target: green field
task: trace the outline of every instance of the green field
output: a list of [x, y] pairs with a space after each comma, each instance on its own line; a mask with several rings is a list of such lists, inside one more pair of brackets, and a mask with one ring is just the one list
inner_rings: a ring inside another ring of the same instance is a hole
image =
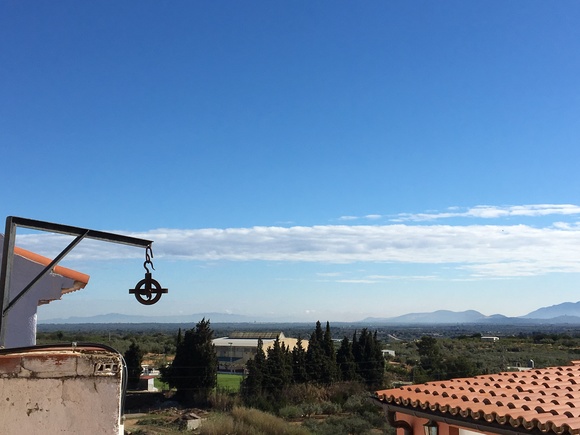
[[[225, 374], [219, 373], [217, 376], [217, 384], [218, 388], [228, 390], [232, 392], [238, 392], [240, 388], [240, 384], [242, 379], [242, 375], [234, 374]], [[154, 379], [154, 384], [160, 391], [168, 389], [168, 385], [162, 382], [157, 378]]]
[[233, 392], [238, 392], [240, 388], [240, 384], [243, 378], [243, 375], [233, 374], [225, 374], [219, 373], [217, 376], [217, 380], [218, 388], [225, 389], [229, 390]]

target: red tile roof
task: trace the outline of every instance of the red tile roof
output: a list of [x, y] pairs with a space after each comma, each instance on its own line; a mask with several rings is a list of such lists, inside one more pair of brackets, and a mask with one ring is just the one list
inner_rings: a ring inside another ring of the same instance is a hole
[[[90, 279], [89, 275], [64, 267], [58, 265], [54, 267], [53, 272], [57, 274], [73, 280], [82, 284], [82, 288], [84, 288]], [[14, 254], [25, 258], [36, 263], [42, 264], [44, 266], [48, 266], [52, 261], [51, 259], [19, 247], [14, 247]]]
[[514, 430], [552, 432], [556, 434], [580, 434], [580, 361], [573, 361], [571, 366], [554, 367], [517, 372], [511, 372], [411, 385], [393, 389], [377, 391], [376, 398], [386, 405], [395, 407], [402, 412], [424, 411], [458, 420], [458, 427], [462, 421], [469, 423], [486, 422]]

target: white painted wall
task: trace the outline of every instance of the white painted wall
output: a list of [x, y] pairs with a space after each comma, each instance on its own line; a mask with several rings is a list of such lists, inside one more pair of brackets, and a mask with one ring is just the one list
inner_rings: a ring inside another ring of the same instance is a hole
[[[36, 344], [37, 312], [39, 301], [60, 300], [63, 289], [69, 289], [75, 286], [74, 280], [50, 272], [34, 285], [14, 306], [5, 316], [3, 328], [4, 346], [8, 348], [31, 346]], [[4, 308], [44, 269], [44, 265], [36, 263], [18, 255], [14, 255], [10, 285], [9, 296], [5, 298]], [[0, 262], [2, 257], [2, 249], [4, 237], [0, 234]]]
[[112, 435], [123, 434], [123, 426], [121, 422], [121, 412], [123, 388], [122, 357], [117, 353], [102, 349], [85, 347], [72, 349], [56, 349], [37, 348], [16, 353], [5, 351], [0, 352], [0, 432], [4, 435], [44, 434], [81, 435], [85, 434]]

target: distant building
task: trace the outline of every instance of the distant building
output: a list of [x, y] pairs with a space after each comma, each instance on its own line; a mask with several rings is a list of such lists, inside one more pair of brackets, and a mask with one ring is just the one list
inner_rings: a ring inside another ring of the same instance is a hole
[[494, 342], [499, 341], [499, 337], [493, 336], [483, 336], [482, 335], [481, 340], [486, 341], [490, 341]]
[[[285, 337], [283, 332], [245, 332], [234, 332], [227, 337], [221, 337], [213, 340], [219, 364], [218, 370], [230, 372], [243, 372], [247, 361], [254, 357], [256, 353], [259, 339], [263, 341], [263, 348], [266, 353], [273, 344], [277, 337], [283, 345], [291, 350], [296, 346], [298, 340], [294, 338]], [[302, 340], [302, 345], [305, 350], [308, 348], [308, 340]]]
[[138, 390], [153, 392], [157, 392], [159, 390], [155, 387], [154, 382], [156, 376], [148, 375], [141, 375], [139, 379]]
[[394, 350], [386, 350], [386, 349], [381, 351], [384, 358], [393, 357], [397, 356], [396, 355]]

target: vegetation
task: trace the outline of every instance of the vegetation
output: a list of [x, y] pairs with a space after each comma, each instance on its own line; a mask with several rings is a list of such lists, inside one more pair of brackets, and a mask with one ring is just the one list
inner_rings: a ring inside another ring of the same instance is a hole
[[134, 342], [129, 346], [129, 349], [125, 352], [124, 356], [125, 362], [127, 366], [128, 380], [128, 387], [129, 389], [138, 387], [140, 376], [142, 372], [142, 363], [144, 354], [139, 345]]
[[[245, 379], [240, 386], [241, 376], [215, 373], [216, 364], [211, 338], [227, 335], [233, 330], [243, 329], [242, 325], [220, 325], [217, 334], [205, 319], [190, 329], [160, 326], [139, 329], [125, 325], [94, 325], [88, 329], [61, 325], [39, 332], [38, 344], [81, 342], [100, 342], [110, 345], [125, 355], [128, 366], [139, 366], [131, 359], [140, 356], [151, 366], [164, 369], [164, 378], [170, 384], [155, 384], [165, 389], [173, 387], [167, 398], [171, 400], [179, 399], [186, 407], [194, 403], [211, 412], [202, 433], [238, 433], [257, 434], [280, 433], [342, 434], [391, 433], [379, 408], [369, 403], [368, 398], [376, 389], [387, 388], [402, 382], [421, 382], [512, 370], [520, 366], [543, 367], [568, 364], [580, 358], [580, 329], [571, 326], [551, 327], [509, 326], [488, 330], [476, 325], [380, 328], [374, 331], [345, 324], [331, 327], [317, 322], [313, 331], [311, 325], [246, 325], [253, 330], [283, 329], [288, 336], [308, 337], [308, 349], [300, 339], [294, 349], [287, 348], [278, 339], [266, 351], [261, 343], [254, 359], [248, 362]], [[149, 414], [131, 433], [182, 433], [181, 423], [172, 412]], [[500, 336], [499, 341], [482, 341], [482, 336]], [[381, 349], [391, 349], [395, 355], [384, 358]], [[195, 345], [198, 350], [192, 355]]]
[[202, 319], [194, 329], [186, 331], [182, 341], [178, 342], [175, 357], [170, 365], [161, 368], [161, 380], [168, 383], [170, 387], [176, 388], [176, 400], [189, 404], [204, 405], [208, 403], [210, 393], [217, 385], [217, 356], [212, 342], [213, 334], [209, 320]]
[[256, 409], [240, 407], [235, 407], [230, 414], [215, 414], [202, 426], [200, 434], [205, 435], [239, 434], [256, 435], [309, 435], [312, 433], [303, 427], [290, 425], [282, 419], [262, 411]]
[[379, 388], [383, 385], [384, 367], [385, 362], [381, 350], [382, 346], [377, 338], [377, 334], [372, 334], [364, 327], [359, 336], [354, 332], [352, 344], [345, 336], [337, 354], [328, 321], [324, 333], [320, 322], [317, 321], [315, 329], [310, 336], [308, 350], [304, 350], [300, 340], [292, 351], [286, 347], [277, 338], [265, 354], [261, 340], [259, 341], [256, 356], [247, 363], [247, 375], [241, 386], [242, 399], [246, 405], [275, 412], [288, 405], [288, 391], [291, 386], [307, 383], [320, 386], [329, 386], [342, 380], [362, 382], [370, 388]]
[[242, 375], [235, 374], [217, 373], [217, 387], [230, 392], [237, 393], [239, 392], [242, 379]]

